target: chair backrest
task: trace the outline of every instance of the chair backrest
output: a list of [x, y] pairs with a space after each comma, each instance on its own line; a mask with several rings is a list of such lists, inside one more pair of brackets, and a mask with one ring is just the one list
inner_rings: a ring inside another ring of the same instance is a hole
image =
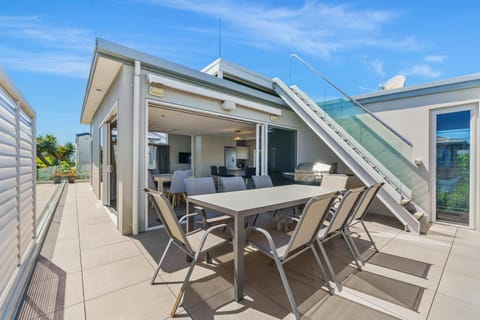
[[376, 195], [381, 188], [384, 184], [385, 183], [377, 183], [367, 188], [357, 207], [355, 214], [352, 218], [352, 220], [359, 220], [363, 219], [372, 203], [375, 198]]
[[185, 179], [186, 191], [186, 192], [188, 196], [200, 195], [205, 194], [216, 193], [216, 190], [214, 181], [212, 177], [203, 177], [199, 178], [189, 178]]
[[186, 251], [193, 255], [194, 253], [179, 222], [170, 202], [163, 193], [159, 193], [153, 190], [145, 188], [144, 190], [151, 199], [158, 217], [162, 222], [166, 231], [170, 238], [180, 245], [185, 248]]
[[256, 168], [254, 167], [247, 167], [246, 166], [245, 171], [244, 177], [246, 178], [250, 178], [254, 175], [256, 174]]
[[302, 213], [285, 252], [282, 258], [286, 258], [289, 252], [293, 251], [313, 241], [317, 236], [318, 231], [328, 213], [331, 206], [337, 195], [336, 191], [331, 193], [327, 194], [310, 199], [305, 206]]
[[255, 175], [250, 178], [252, 178], [255, 189], [271, 187], [273, 187], [273, 184], [270, 176], [268, 175], [263, 175], [257, 176]]
[[148, 188], [151, 189], [157, 189], [157, 187], [153, 177], [154, 175], [159, 173], [159, 169], [148, 169]]
[[339, 174], [330, 174], [322, 177], [321, 184], [322, 187], [327, 187], [337, 189], [345, 189], [349, 178], [347, 175]]
[[350, 220], [351, 216], [356, 212], [357, 205], [367, 187], [354, 188], [356, 189], [347, 190], [343, 195], [340, 203], [338, 207], [331, 217], [330, 222], [325, 233], [323, 233], [327, 236], [332, 233], [343, 229]]
[[236, 177], [220, 177], [220, 183], [222, 186], [222, 190], [225, 192], [235, 191], [246, 190], [246, 186], [244, 181], [242, 177], [238, 176]]
[[219, 174], [218, 167], [214, 165], [215, 166], [210, 166], [211, 175], [217, 175]]
[[218, 172], [220, 176], [227, 176], [227, 168], [224, 166], [219, 166], [218, 168]]
[[185, 179], [189, 177], [192, 174], [189, 174], [188, 170], [184, 170], [186, 171], [175, 171], [173, 175], [169, 191], [171, 193], [181, 193], [186, 192], [185, 181]]

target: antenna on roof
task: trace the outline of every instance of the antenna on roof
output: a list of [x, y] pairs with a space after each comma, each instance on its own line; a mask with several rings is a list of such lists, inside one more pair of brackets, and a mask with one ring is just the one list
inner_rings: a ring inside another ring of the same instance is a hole
[[222, 56], [222, 45], [221, 41], [222, 33], [221, 34], [222, 29], [221, 18], [219, 18], [219, 31], [218, 29], [219, 35], [219, 45], [218, 43], [219, 49], [218, 47], [219, 53], [219, 58], [223, 57]]
[[380, 88], [385, 91], [390, 90], [402, 88], [405, 86], [406, 81], [406, 77], [403, 75], [397, 75], [387, 80], [382, 86], [381, 84]]

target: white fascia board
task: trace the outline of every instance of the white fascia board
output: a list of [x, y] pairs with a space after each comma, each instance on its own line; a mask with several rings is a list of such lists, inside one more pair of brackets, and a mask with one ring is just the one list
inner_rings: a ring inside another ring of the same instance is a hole
[[219, 92], [209, 89], [196, 86], [182, 82], [157, 75], [149, 73], [147, 76], [147, 80], [150, 85], [151, 83], [164, 85], [164, 86], [191, 93], [223, 101], [231, 101], [237, 104], [245, 107], [251, 109], [273, 115], [279, 116], [283, 115], [281, 109], [276, 108], [263, 104], [238, 97]]

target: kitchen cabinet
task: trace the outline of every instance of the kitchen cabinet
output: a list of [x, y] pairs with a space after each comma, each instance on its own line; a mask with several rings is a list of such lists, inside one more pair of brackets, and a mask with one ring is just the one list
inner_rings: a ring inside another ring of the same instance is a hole
[[236, 158], [242, 160], [248, 160], [249, 156], [249, 148], [247, 147], [236, 147]]

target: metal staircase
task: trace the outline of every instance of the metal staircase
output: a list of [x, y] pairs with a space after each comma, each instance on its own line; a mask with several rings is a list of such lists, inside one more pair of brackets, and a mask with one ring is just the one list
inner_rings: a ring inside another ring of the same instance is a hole
[[[382, 202], [402, 223], [408, 231], [420, 233], [421, 221], [426, 219], [425, 211], [412, 201], [411, 178], [417, 169], [408, 158], [412, 145], [407, 141], [369, 112], [357, 102], [347, 96], [343, 99], [324, 103], [316, 103], [306, 94], [296, 86], [289, 87], [276, 77], [274, 83], [274, 90], [296, 113], [363, 182], [368, 185], [377, 182], [385, 182], [384, 188], [378, 193], [378, 197]], [[334, 85], [335, 89], [346, 95]]]

